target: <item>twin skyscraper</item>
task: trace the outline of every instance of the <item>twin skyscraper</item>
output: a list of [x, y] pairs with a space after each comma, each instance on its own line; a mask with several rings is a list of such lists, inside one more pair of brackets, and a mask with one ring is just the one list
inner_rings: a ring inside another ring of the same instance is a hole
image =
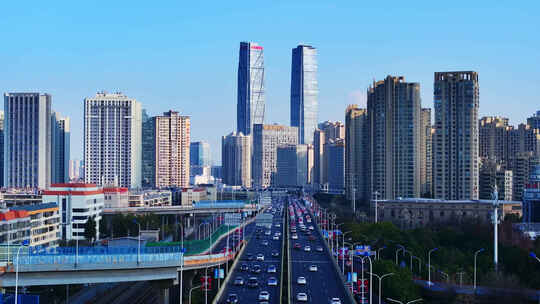
[[[298, 144], [311, 144], [313, 140], [313, 135], [318, 123], [318, 110], [317, 51], [314, 47], [307, 45], [300, 45], [292, 50], [290, 105], [290, 125], [298, 128]], [[238, 74], [237, 105], [237, 131], [247, 135], [253, 134], [253, 124], [264, 124], [265, 106], [265, 76], [263, 47], [254, 42], [240, 42]]]

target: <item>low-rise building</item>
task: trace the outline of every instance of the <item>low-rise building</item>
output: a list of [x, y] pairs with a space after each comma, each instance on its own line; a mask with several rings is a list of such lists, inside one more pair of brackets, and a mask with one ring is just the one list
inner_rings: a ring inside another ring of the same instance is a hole
[[181, 205], [185, 205], [189, 206], [196, 202], [203, 200], [207, 200], [207, 192], [205, 188], [184, 188], [183, 190], [182, 188], [181, 199]]
[[120, 187], [103, 187], [104, 197], [104, 204], [105, 208], [120, 208], [129, 207], [128, 192], [128, 188]]
[[[457, 225], [462, 222], [471, 221], [477, 221], [483, 223], [487, 223], [491, 221], [494, 208], [492, 200], [452, 200], [409, 198], [404, 199], [386, 200], [377, 201], [378, 217], [378, 221], [389, 221], [402, 228], [413, 228], [441, 224]], [[501, 218], [503, 218], [508, 214], [522, 215], [522, 203], [514, 201], [499, 201]], [[372, 207], [374, 207], [374, 201], [372, 201]]]
[[134, 190], [129, 192], [129, 207], [145, 207], [164, 206], [168, 206], [172, 205], [172, 196], [171, 191], [167, 190]]
[[21, 244], [25, 241], [30, 241], [30, 231], [31, 227], [30, 218], [27, 211], [21, 210], [9, 210], [11, 211], [0, 212], [0, 243], [5, 244]]
[[101, 222], [104, 205], [104, 192], [102, 188], [94, 184], [82, 183], [64, 183], [60, 184], [54, 184], [46, 190], [43, 191], [43, 203], [58, 203], [61, 217], [61, 238], [64, 240], [85, 240], [85, 225], [91, 216], [96, 224], [96, 240], [99, 240], [99, 227]]
[[15, 211], [23, 211], [27, 213], [30, 219], [30, 223], [31, 227], [30, 232], [30, 246], [57, 247], [60, 236], [60, 221], [59, 208], [56, 202], [46, 203], [36, 205], [16, 206], [11, 209]]
[[5, 192], [1, 194], [1, 207], [5, 209], [10, 208], [14, 206], [29, 205], [36, 205], [42, 203], [42, 195], [34, 191], [24, 191], [13, 191]]

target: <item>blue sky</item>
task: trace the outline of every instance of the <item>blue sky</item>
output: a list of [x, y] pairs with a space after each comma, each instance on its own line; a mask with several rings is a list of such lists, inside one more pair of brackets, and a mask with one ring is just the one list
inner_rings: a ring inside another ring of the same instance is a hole
[[381, 79], [388, 75], [404, 75], [407, 81], [420, 82], [424, 107], [432, 106], [433, 73], [437, 71], [472, 70], [479, 72], [480, 86], [480, 115], [503, 115], [509, 117], [512, 124], [518, 124], [540, 108], [540, 1], [515, 1], [513, 6], [492, 1], [291, 1], [253, 1], [2, 1], [0, 9], [3, 13], [0, 19], [0, 88], [1, 92], [18, 91], [39, 91], [53, 94], [53, 109], [71, 117], [72, 126], [71, 151], [72, 158], [82, 158], [83, 99], [99, 90], [120, 91], [139, 100], [152, 115], [172, 109], [192, 116], [192, 140], [209, 140], [214, 160], [220, 161], [220, 136], [231, 132], [236, 127], [236, 78], [239, 41], [256, 41], [265, 48], [266, 82], [266, 123], [289, 123], [289, 104], [291, 49], [299, 43], [309, 43], [319, 49], [319, 120], [343, 120], [346, 105], [350, 103], [365, 104], [365, 90], [374, 79]]

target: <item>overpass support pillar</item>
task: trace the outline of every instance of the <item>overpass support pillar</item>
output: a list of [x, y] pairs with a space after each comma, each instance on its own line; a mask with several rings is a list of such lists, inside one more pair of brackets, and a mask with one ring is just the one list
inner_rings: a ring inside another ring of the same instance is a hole
[[169, 304], [170, 299], [169, 298], [169, 288], [163, 288], [165, 289], [160, 289], [159, 294], [159, 303], [165, 304]]

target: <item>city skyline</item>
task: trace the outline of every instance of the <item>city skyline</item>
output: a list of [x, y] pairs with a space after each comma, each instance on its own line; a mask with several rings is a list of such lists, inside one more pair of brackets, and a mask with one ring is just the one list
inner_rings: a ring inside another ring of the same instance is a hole
[[[108, 4], [107, 9], [99, 5], [83, 4], [75, 11], [71, 5], [53, 10], [39, 4], [29, 9], [21, 10], [18, 3], [8, 3], [6, 9], [15, 12], [0, 22], [6, 28], [22, 17], [33, 16], [15, 30], [6, 33], [5, 40], [12, 41], [3, 48], [2, 92], [43, 92], [51, 94], [62, 114], [71, 118], [71, 156], [82, 160], [83, 140], [83, 98], [103, 89], [110, 91], [118, 90], [138, 100], [152, 116], [171, 109], [192, 117], [194, 141], [207, 140], [211, 147], [220, 147], [221, 136], [235, 129], [236, 118], [238, 46], [239, 41], [256, 41], [265, 47], [265, 86], [266, 100], [265, 123], [289, 124], [290, 68], [290, 49], [303, 42], [311, 42], [319, 51], [319, 104], [320, 120], [344, 120], [343, 111], [348, 104], [357, 103], [364, 107], [366, 89], [373, 79], [381, 79], [389, 75], [402, 75], [421, 84], [422, 107], [433, 107], [433, 89], [432, 76], [434, 71], [473, 70], [479, 72], [482, 93], [479, 117], [505, 115], [513, 126], [523, 122], [537, 111], [538, 91], [534, 86], [538, 81], [539, 62], [534, 51], [540, 47], [533, 31], [540, 23], [531, 13], [535, 7], [474, 7], [464, 11], [457, 8], [446, 8], [442, 16], [436, 3], [421, 8], [404, 6], [388, 11], [381, 5], [369, 4], [374, 16], [382, 14], [392, 21], [386, 25], [370, 16], [360, 19], [354, 17], [361, 4], [344, 4], [339, 7], [328, 2], [305, 7], [301, 4], [283, 3], [278, 5], [256, 4], [267, 13], [263, 17], [251, 15], [240, 21], [228, 23], [235, 15], [217, 4], [202, 15], [202, 7], [186, 7], [180, 13], [173, 4], [150, 8], [134, 5], [128, 8], [118, 4]], [[121, 12], [142, 21], [135, 28], [117, 23], [115, 15]], [[35, 47], [23, 50], [18, 42], [30, 37], [38, 39]], [[218, 29], [208, 25], [190, 33], [182, 29], [205, 23], [224, 24]], [[302, 8], [309, 18], [288, 18]], [[53, 31], [70, 44], [49, 39]], [[212, 149], [212, 158], [219, 163], [220, 149]], [[170, 35], [178, 31], [178, 39], [168, 44]], [[329, 17], [329, 24], [317, 24], [322, 17]], [[503, 25], [494, 21], [503, 17], [510, 22]], [[89, 21], [93, 15], [100, 15], [101, 22]], [[351, 31], [358, 32], [357, 39], [350, 39]], [[247, 12], [249, 8], [238, 6], [239, 13]], [[374, 25], [379, 27], [376, 33], [369, 31]], [[37, 20], [51, 20], [43, 26]], [[166, 42], [167, 48], [153, 48]], [[405, 41], [402, 34], [411, 32]], [[150, 43], [140, 43], [141, 37]], [[417, 17], [411, 22], [410, 13]], [[519, 102], [520, 107], [509, 106]]]

